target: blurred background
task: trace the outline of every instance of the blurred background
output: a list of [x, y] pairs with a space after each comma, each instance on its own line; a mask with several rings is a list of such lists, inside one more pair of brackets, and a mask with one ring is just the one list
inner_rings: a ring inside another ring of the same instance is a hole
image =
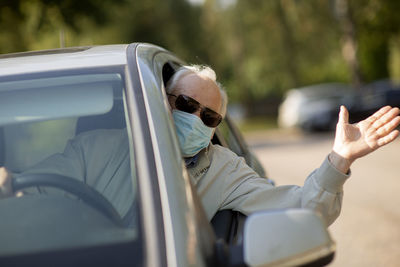
[[[189, 63], [207, 64], [214, 68], [230, 99], [230, 114], [235, 118], [272, 178], [279, 184], [301, 184], [307, 174], [320, 163], [330, 150], [339, 106], [344, 103], [348, 107], [351, 121], [358, 121], [385, 104], [400, 106], [400, 15], [400, 1], [396, 0], [267, 0], [62, 0], [0, 0], [0, 53], [8, 53], [64, 47], [139, 42], [149, 42], [165, 47]], [[400, 266], [400, 226], [398, 154], [400, 143], [397, 139], [394, 144], [354, 165], [352, 178], [345, 187], [346, 192], [342, 214], [331, 228], [333, 238], [337, 241], [338, 251], [333, 266]], [[288, 162], [297, 164], [287, 169]]]
[[[284, 127], [299, 126], [306, 129], [324, 130], [332, 127], [331, 116], [336, 113], [338, 102], [347, 104], [355, 113], [374, 108], [371, 99], [382, 87], [385, 92], [400, 79], [400, 17], [398, 13], [400, 2], [396, 0], [331, 0], [327, 1], [285, 0], [111, 0], [97, 1], [93, 0], [0, 0], [0, 53], [16, 52], [64, 47], [137, 42], [148, 42], [160, 45], [175, 53], [187, 62], [208, 64], [214, 68], [228, 92], [232, 113], [238, 119], [246, 117], [250, 127], [263, 127], [278, 124]], [[291, 106], [307, 106], [322, 113], [321, 125], [308, 125], [317, 118], [309, 118], [309, 111], [292, 109], [292, 114], [284, 107], [278, 108], [289, 91]], [[368, 96], [364, 96], [367, 107], [354, 106], [357, 99], [367, 91]], [[307, 89], [294, 94], [290, 89], [303, 87]], [[386, 82], [371, 89], [370, 82]], [[319, 85], [315, 88], [308, 89], [309, 85]], [[321, 98], [326, 101], [322, 104], [318, 102]], [[316, 93], [325, 90], [322, 95]]]

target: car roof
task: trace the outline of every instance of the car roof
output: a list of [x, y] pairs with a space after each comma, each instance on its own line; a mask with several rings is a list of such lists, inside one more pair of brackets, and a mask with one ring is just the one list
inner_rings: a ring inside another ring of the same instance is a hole
[[79, 68], [96, 67], [123, 65], [127, 63], [126, 52], [128, 45], [124, 44], [125, 45], [110, 45], [87, 47], [78, 47], [30, 52], [0, 55], [0, 76], [17, 75], [21, 74], [73, 69]]

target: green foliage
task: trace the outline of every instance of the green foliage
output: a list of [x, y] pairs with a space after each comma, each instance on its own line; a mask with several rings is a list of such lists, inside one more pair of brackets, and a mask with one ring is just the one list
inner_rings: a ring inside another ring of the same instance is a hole
[[239, 0], [231, 12], [232, 38], [239, 51], [233, 51], [231, 55], [235, 60], [235, 68], [236, 80], [241, 78], [241, 93], [237, 93], [241, 99], [246, 99], [251, 102], [272, 94], [283, 94], [287, 89], [313, 83], [335, 81], [345, 81], [348, 77], [343, 69], [347, 69], [345, 63], [340, 54], [340, 32], [328, 1], [255, 1]]
[[0, 3], [0, 53], [17, 52], [29, 50], [53, 48], [60, 46], [60, 35], [65, 31], [78, 35], [79, 33], [83, 34], [87, 28], [81, 25], [83, 20], [88, 20], [92, 23], [98, 26], [107, 25], [112, 14], [109, 13], [109, 8], [114, 5], [125, 3], [125, 0], [105, 0], [101, 1], [91, 0], [65, 0], [61, 1], [57, 0], [2, 0]]
[[[225, 86], [232, 102], [240, 101], [250, 107], [260, 100], [269, 97], [279, 99], [288, 89], [316, 83], [331, 82], [350, 82], [352, 75], [351, 70], [342, 55], [344, 34], [334, 6], [339, 0], [324, 1], [292, 0], [204, 0], [202, 4], [193, 5], [187, 0], [108, 0], [101, 1], [91, 0], [1, 0], [0, 5], [0, 53], [53, 48], [64, 46], [93, 45], [115, 43], [145, 42], [154, 43], [173, 51], [188, 62], [211, 65], [216, 70], [219, 79]], [[400, 8], [400, 1], [394, 0], [341, 0], [348, 4], [358, 47], [358, 60], [363, 76], [366, 81], [389, 77], [391, 73], [400, 73], [399, 31], [400, 19], [397, 13]]]
[[373, 0], [367, 1], [358, 0], [354, 1], [349, 1], [354, 18], [354, 21], [357, 28], [359, 48], [359, 52], [361, 68], [366, 82], [390, 77], [390, 66], [389, 62], [391, 50], [390, 49], [390, 43], [399, 36], [400, 30], [400, 18], [397, 14], [400, 9], [400, 2], [396, 0]]

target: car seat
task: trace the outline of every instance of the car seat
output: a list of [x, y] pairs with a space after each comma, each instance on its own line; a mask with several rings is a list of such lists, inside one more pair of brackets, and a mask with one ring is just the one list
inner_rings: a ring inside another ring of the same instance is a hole
[[124, 112], [124, 108], [122, 100], [114, 100], [114, 104], [111, 110], [107, 113], [99, 115], [84, 116], [79, 118], [77, 122], [75, 134], [77, 135], [83, 132], [98, 129], [122, 129], [126, 127], [125, 117]]

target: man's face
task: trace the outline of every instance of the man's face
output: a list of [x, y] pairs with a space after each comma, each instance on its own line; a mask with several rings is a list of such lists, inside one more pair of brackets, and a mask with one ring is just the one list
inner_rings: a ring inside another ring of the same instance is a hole
[[[192, 98], [199, 102], [202, 105], [218, 113], [219, 113], [221, 108], [222, 102], [220, 91], [216, 83], [210, 79], [201, 77], [195, 74], [190, 74], [185, 76], [178, 82], [176, 87], [170, 92], [175, 95], [183, 94]], [[169, 97], [169, 101], [171, 108], [175, 109], [175, 97]], [[197, 110], [194, 114], [200, 118], [200, 110]]]

